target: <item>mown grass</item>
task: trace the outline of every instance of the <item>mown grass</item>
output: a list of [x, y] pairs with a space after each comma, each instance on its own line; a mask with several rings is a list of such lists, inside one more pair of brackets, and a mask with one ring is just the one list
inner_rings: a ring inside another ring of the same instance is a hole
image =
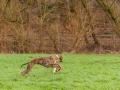
[[120, 71], [119, 73], [120, 67], [120, 56], [119, 54], [115, 55], [108, 55], [110, 54], [103, 55], [99, 55], [89, 54], [91, 55], [83, 54], [62, 54], [63, 58], [63, 62], [62, 63], [58, 63], [62, 66], [62, 70], [58, 73], [54, 74], [52, 73], [53, 69], [51, 68], [46, 68], [42, 66], [38, 65], [35, 65], [30, 73], [29, 73], [25, 76], [24, 77], [20, 76], [21, 72], [26, 69], [26, 66], [23, 66], [23, 68], [19, 67], [22, 66], [20, 65], [27, 62], [36, 57], [40, 57], [49, 56], [53, 54], [1, 54], [0, 57], [0, 90], [120, 90]]

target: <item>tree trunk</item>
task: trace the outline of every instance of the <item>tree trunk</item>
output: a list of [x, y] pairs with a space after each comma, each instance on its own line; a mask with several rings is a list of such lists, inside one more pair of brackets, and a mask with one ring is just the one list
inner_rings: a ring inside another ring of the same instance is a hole
[[97, 2], [102, 8], [108, 16], [113, 24], [113, 25], [115, 29], [116, 34], [120, 37], [120, 27], [118, 22], [117, 19], [116, 15], [114, 14], [114, 10], [111, 8], [114, 3], [116, 0], [115, 0], [110, 4], [112, 5], [108, 5], [102, 0], [96, 0]]
[[88, 7], [85, 0], [81, 0], [81, 2], [83, 6], [84, 7], [89, 19], [90, 24], [92, 31], [92, 36], [94, 41], [94, 45], [95, 44], [99, 46], [100, 44], [97, 38], [94, 30], [94, 26], [92, 20], [93, 19], [91, 15]]

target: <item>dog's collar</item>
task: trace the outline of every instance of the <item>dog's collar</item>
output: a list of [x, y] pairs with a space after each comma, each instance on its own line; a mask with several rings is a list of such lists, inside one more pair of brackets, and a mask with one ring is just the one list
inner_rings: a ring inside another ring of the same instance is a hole
[[56, 56], [59, 60], [59, 55], [57, 55]]

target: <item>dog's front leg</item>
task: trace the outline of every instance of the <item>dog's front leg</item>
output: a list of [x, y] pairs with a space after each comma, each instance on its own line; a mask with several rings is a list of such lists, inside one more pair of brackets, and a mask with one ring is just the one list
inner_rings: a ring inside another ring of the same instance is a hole
[[55, 68], [53, 69], [53, 73], [55, 73], [61, 70], [61, 66], [58, 64], [51, 64], [51, 67]]

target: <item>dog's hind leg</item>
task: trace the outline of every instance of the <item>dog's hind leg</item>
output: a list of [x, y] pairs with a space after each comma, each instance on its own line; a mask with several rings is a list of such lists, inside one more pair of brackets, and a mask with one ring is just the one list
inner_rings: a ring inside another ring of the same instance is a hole
[[26, 75], [29, 71], [30, 73], [30, 71], [34, 65], [34, 63], [30, 63], [32, 62], [28, 63], [27, 69], [21, 73], [22, 76]]

